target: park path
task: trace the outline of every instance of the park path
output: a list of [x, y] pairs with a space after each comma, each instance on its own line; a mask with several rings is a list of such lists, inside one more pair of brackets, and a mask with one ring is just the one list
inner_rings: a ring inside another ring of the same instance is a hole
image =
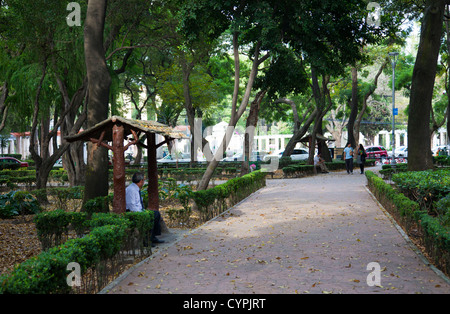
[[[412, 248], [365, 187], [367, 182], [365, 176], [358, 173], [350, 176], [344, 171], [296, 179], [279, 179], [267, 180], [267, 185], [222, 215], [161, 248], [148, 259], [106, 288], [103, 292], [118, 294], [159, 294], [176, 293], [199, 294], [254, 294], [331, 293], [337, 294], [368, 293], [450, 293], [448, 279], [434, 272]], [[367, 268], [369, 263], [379, 263], [379, 284], [370, 273], [378, 268]]]

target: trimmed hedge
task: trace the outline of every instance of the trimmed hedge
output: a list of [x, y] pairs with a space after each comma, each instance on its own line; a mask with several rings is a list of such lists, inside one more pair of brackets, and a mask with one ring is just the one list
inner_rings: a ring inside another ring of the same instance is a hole
[[243, 199], [252, 193], [265, 186], [265, 180], [267, 173], [257, 170], [241, 177], [231, 179], [222, 184], [206, 190], [196, 191], [191, 193], [190, 196], [194, 200], [201, 217], [204, 222], [218, 215]]
[[422, 236], [421, 240], [427, 252], [434, 261], [437, 266], [446, 274], [450, 274], [450, 227], [442, 223], [443, 221], [440, 216], [435, 217], [428, 214], [428, 211], [421, 208], [418, 202], [413, 201], [384, 181], [371, 171], [366, 171], [366, 176], [368, 180], [368, 184], [371, 191], [380, 202], [405, 228], [407, 232], [417, 227], [422, 231]]
[[[315, 175], [314, 169], [315, 165], [308, 165], [303, 162], [297, 162], [295, 163], [291, 163], [287, 166], [282, 168], [283, 173], [286, 178], [294, 178], [301, 177], [309, 175]], [[335, 170], [346, 170], [345, 162], [340, 160], [335, 160], [332, 162], [326, 162], [325, 164], [328, 169], [332, 171]], [[375, 159], [369, 159], [365, 161], [365, 166], [375, 166]], [[360, 167], [354, 162], [354, 168]], [[316, 166], [319, 172], [320, 170], [319, 166]]]
[[434, 156], [433, 158], [434, 162], [437, 166], [450, 166], [450, 156]]
[[71, 223], [75, 224], [79, 229], [81, 224], [91, 232], [83, 237], [69, 240], [62, 244], [49, 248], [38, 255], [20, 264], [9, 274], [0, 276], [0, 293], [7, 294], [27, 294], [36, 293], [40, 294], [69, 293], [72, 287], [67, 284], [67, 277], [69, 273], [67, 267], [69, 263], [74, 262], [80, 264], [81, 276], [90, 268], [95, 268], [101, 261], [110, 260], [120, 252], [129, 241], [130, 235], [134, 237], [133, 230], [137, 229], [140, 235], [139, 239], [141, 246], [143, 237], [149, 234], [153, 226], [153, 211], [148, 211], [137, 213], [127, 213], [123, 215], [99, 213], [92, 215], [91, 219], [86, 219], [85, 213], [68, 213], [59, 211], [37, 214], [36, 224], [40, 238], [44, 235], [59, 234], [68, 229]]
[[392, 180], [400, 190], [404, 194], [411, 199], [419, 203], [422, 208], [428, 210], [429, 212], [433, 211], [433, 203], [441, 199], [450, 193], [450, 170], [430, 170], [426, 171], [422, 171], [414, 172], [412, 171], [394, 174]]

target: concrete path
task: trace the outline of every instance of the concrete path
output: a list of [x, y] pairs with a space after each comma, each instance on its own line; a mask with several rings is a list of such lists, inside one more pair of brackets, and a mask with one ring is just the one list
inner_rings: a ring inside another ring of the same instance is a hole
[[365, 176], [358, 173], [349, 176], [345, 171], [297, 179], [267, 180], [267, 185], [227, 212], [197, 229], [173, 239], [144, 262], [108, 287], [103, 291], [116, 294], [173, 293], [200, 294], [281, 294], [306, 293], [326, 294], [393, 293], [450, 293], [449, 279], [437, 274], [421, 259], [367, 190]]

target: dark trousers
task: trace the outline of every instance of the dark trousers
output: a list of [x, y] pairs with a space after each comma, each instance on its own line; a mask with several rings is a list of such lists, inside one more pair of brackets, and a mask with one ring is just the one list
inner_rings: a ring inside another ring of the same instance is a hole
[[[161, 229], [160, 222], [161, 216], [159, 211], [153, 211], [154, 215], [154, 218], [153, 227], [151, 231], [151, 235], [150, 240], [153, 240], [157, 235], [161, 235]], [[148, 244], [147, 237], [144, 237], [144, 245], [145, 247], [149, 245]], [[131, 211], [127, 209], [126, 211], [129, 212]]]
[[345, 159], [345, 161], [347, 173], [352, 173], [353, 171], [353, 158], [348, 158], [350, 159]]
[[159, 235], [161, 235], [161, 229], [160, 222], [161, 216], [159, 211], [153, 211], [154, 215], [154, 223], [151, 236], [152, 239]]
[[360, 166], [361, 173], [364, 173], [364, 162], [362, 162], [361, 161]]

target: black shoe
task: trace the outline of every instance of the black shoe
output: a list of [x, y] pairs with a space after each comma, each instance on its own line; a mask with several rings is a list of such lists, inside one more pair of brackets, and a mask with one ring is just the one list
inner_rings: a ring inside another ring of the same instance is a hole
[[159, 243], [164, 243], [165, 241], [164, 240], [160, 240], [155, 237], [155, 238], [152, 239], [152, 243], [161, 244]]

